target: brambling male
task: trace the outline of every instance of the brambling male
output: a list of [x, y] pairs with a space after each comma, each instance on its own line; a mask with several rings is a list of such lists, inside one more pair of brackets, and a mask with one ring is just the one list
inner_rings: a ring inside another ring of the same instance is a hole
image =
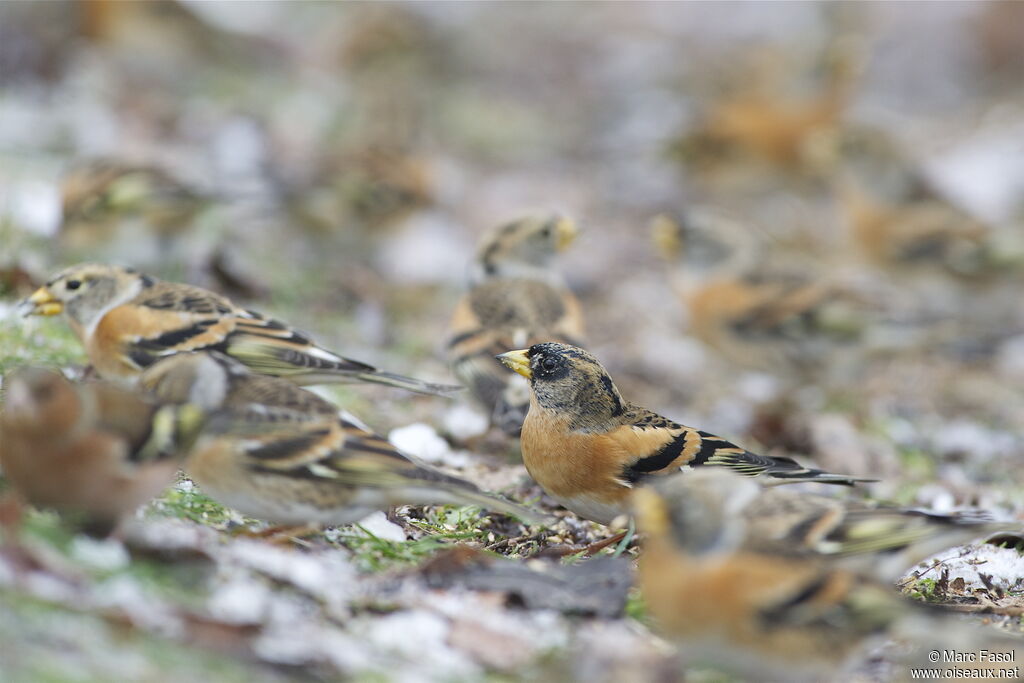
[[628, 498], [633, 487], [651, 477], [709, 466], [722, 466], [750, 476], [762, 476], [772, 483], [807, 481], [848, 485], [862, 480], [803, 467], [791, 458], [756, 455], [720, 437], [675, 422], [625, 400], [602, 365], [588, 351], [560, 343], [541, 343], [526, 349], [508, 352], [497, 356], [504, 364], [529, 380], [531, 392], [530, 408], [522, 430], [522, 458], [529, 473], [551, 497], [579, 516], [605, 524], [628, 512]]
[[[755, 680], [845, 680], [872, 645], [894, 636], [911, 646], [902, 658], [912, 660], [937, 647], [1011, 649], [1018, 645], [945, 617], [935, 608], [901, 598], [891, 586], [797, 540], [793, 545], [759, 538], [757, 524], [763, 514], [772, 515], [761, 499], [767, 494], [755, 481], [721, 469], [708, 469], [666, 479], [635, 491], [633, 505], [642, 539], [638, 570], [638, 584], [657, 627], [675, 640], [688, 655]], [[879, 529], [867, 534], [886, 547], [885, 532]], [[874, 557], [872, 549], [861, 547], [855, 550]]]
[[473, 397], [491, 416], [493, 423], [512, 436], [518, 435], [529, 406], [529, 392], [524, 383], [493, 357], [507, 349], [527, 346], [545, 340], [553, 340], [580, 345], [585, 329], [579, 302], [552, 266], [556, 253], [571, 244], [577, 233], [575, 225], [567, 219], [555, 217], [530, 217], [502, 226], [483, 241], [473, 266], [470, 290], [459, 303], [452, 318], [449, 353], [454, 372], [470, 390]]
[[258, 373], [283, 377], [299, 385], [333, 382], [372, 382], [405, 389], [418, 393], [444, 395], [461, 389], [455, 386], [434, 384], [379, 370], [373, 366], [329, 352], [282, 322], [242, 308], [226, 298], [199, 287], [159, 280], [130, 268], [98, 264], [80, 264], [61, 271], [22, 303], [29, 315], [50, 316], [65, 313], [76, 336], [83, 342], [92, 365], [103, 378], [133, 382], [141, 371], [163, 357], [186, 351], [217, 350], [241, 361]]
[[199, 414], [188, 408], [159, 407], [138, 393], [101, 381], [74, 384], [55, 371], [36, 368], [23, 368], [5, 378], [5, 397], [0, 418], [0, 463], [15, 492], [28, 503], [81, 518], [86, 531], [101, 535], [113, 530], [119, 519], [146, 503], [173, 481], [179, 465], [178, 456], [189, 446]]
[[209, 414], [183, 468], [209, 496], [249, 516], [281, 524], [349, 524], [388, 506], [437, 504], [476, 505], [532, 522], [540, 519], [533, 511], [480, 490], [468, 481], [447, 475], [405, 454], [329, 402], [285, 380], [256, 374], [240, 362], [216, 352], [178, 354], [148, 367], [139, 384], [161, 402], [196, 405]]

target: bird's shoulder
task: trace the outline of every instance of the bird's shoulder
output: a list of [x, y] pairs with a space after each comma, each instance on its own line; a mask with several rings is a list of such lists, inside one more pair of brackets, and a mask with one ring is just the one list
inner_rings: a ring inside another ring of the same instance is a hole
[[210, 316], [227, 316], [245, 313], [227, 298], [205, 289], [188, 284], [162, 281], [155, 281], [140, 292], [131, 303], [136, 306], [155, 311], [169, 311]]

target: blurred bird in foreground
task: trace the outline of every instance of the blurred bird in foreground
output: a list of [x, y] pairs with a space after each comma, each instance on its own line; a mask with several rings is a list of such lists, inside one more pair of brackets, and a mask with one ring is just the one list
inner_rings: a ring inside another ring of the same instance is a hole
[[675, 217], [662, 213], [651, 221], [652, 240], [662, 256], [672, 264], [679, 264], [672, 275], [673, 285], [688, 310], [689, 328], [694, 335], [729, 361], [746, 368], [765, 370], [787, 369], [787, 375], [812, 373], [833, 360], [833, 353], [858, 341], [867, 322], [867, 307], [856, 293], [822, 276], [816, 277], [809, 262], [787, 263], [766, 253], [768, 246], [755, 230], [710, 209], [696, 208]]
[[[759, 532], [752, 524], [764, 523], [750, 506], [758, 506], [762, 489], [755, 481], [724, 471], [703, 470], [684, 477], [672, 477], [634, 493], [634, 508], [643, 541], [638, 576], [644, 599], [659, 628], [676, 640], [689, 656], [759, 680], [843, 680], [872, 645], [893, 636], [911, 643], [909, 659], [913, 664], [936, 667], [922, 658], [925, 652], [938, 646], [940, 637], [961, 651], [1011, 651], [1020, 644], [964, 626], [932, 609], [899, 597], [892, 588], [809, 549], [802, 543], [752, 546]], [[896, 676], [897, 681], [908, 677], [909, 668]], [[978, 668], [1006, 666], [981, 663]]]
[[[998, 532], [1018, 529], [1020, 524], [995, 522], [989, 514], [979, 510], [968, 510], [947, 514], [923, 510], [872, 505], [775, 487], [763, 487], [744, 504], [737, 516], [742, 522], [742, 547], [748, 551], [781, 554], [815, 554], [835, 560], [835, 565], [889, 582], [897, 580], [916, 564], [940, 551], [984, 538]], [[654, 485], [660, 495], [670, 501], [703, 496], [701, 488], [732, 485], [721, 469], [707, 475], [670, 477]]]
[[470, 390], [474, 398], [491, 416], [491, 421], [509, 435], [518, 436], [529, 405], [529, 392], [526, 384], [493, 358], [499, 353], [545, 341], [560, 341], [576, 345], [583, 341], [584, 327], [579, 302], [553, 267], [555, 253], [568, 247], [576, 236], [576, 225], [566, 219], [554, 216], [525, 218], [502, 226], [482, 241], [471, 275], [470, 290], [460, 301], [452, 318], [449, 353], [455, 374]]
[[55, 371], [37, 368], [23, 368], [5, 378], [5, 397], [0, 418], [0, 463], [16, 494], [34, 506], [56, 509], [63, 514], [79, 517], [84, 529], [95, 534], [108, 534], [120, 519], [159, 494], [162, 489], [173, 482], [179, 465], [178, 457], [188, 446], [199, 416], [189, 407], [161, 408], [138, 393], [99, 380], [75, 385]]
[[605, 524], [628, 512], [628, 498], [633, 487], [653, 477], [706, 466], [725, 467], [750, 476], [763, 476], [767, 484], [806, 481], [847, 485], [863, 480], [807, 468], [788, 458], [757, 455], [714, 435], [678, 423], [626, 401], [597, 359], [582, 349], [558, 343], [541, 343], [526, 349], [503, 353], [497, 358], [530, 381], [531, 406], [522, 430], [522, 454], [527, 470], [549, 495], [579, 516]]
[[178, 354], [154, 364], [143, 373], [139, 384], [161, 402], [196, 405], [209, 414], [184, 466], [187, 474], [213, 498], [252, 517], [284, 524], [348, 524], [392, 505], [448, 504], [475, 505], [533, 522], [540, 517], [526, 508], [478, 489], [472, 483], [443, 473], [403, 453], [355, 419], [326, 400], [283, 379], [254, 374], [246, 366], [222, 354], [213, 352]]
[[300, 385], [330, 382], [372, 382], [420, 393], [446, 395], [459, 387], [429, 383], [376, 369], [373, 366], [332, 353], [283, 323], [242, 308], [222, 296], [192, 285], [161, 281], [128, 268], [98, 264], [80, 264], [61, 271], [22, 303], [28, 314], [49, 316], [66, 313], [74, 333], [83, 343], [93, 366], [103, 378], [133, 382], [142, 370], [163, 357], [186, 351], [217, 350], [241, 361], [256, 372], [286, 378]]

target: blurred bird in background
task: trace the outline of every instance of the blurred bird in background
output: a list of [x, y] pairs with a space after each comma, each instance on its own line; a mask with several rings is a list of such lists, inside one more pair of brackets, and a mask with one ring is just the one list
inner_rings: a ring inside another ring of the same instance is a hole
[[110, 158], [88, 160], [71, 168], [63, 177], [60, 185], [62, 217], [57, 241], [62, 260], [77, 261], [101, 259], [135, 264], [164, 276], [208, 282], [237, 296], [256, 298], [267, 294], [266, 287], [238, 266], [223, 219], [217, 212], [229, 199], [225, 196], [200, 190], [185, 183], [161, 167], [134, 164]]
[[[750, 48], [742, 57], [726, 66], [727, 74], [719, 78], [713, 87], [717, 91], [683, 134], [671, 142], [670, 155], [717, 183], [746, 185], [750, 179], [782, 171], [794, 179], [810, 179], [819, 175], [832, 159], [833, 140], [840, 129], [864, 66], [864, 44], [853, 35], [838, 28], [812, 59], [812, 68], [793, 63], [793, 57], [771, 47]], [[849, 23], [855, 19], [839, 16], [844, 12], [833, 12], [836, 23]], [[796, 77], [802, 68], [810, 72]]]
[[731, 363], [752, 369], [768, 370], [797, 384], [810, 381], [825, 384], [824, 369], [834, 364], [836, 355], [861, 341], [865, 328], [870, 322], [868, 303], [835, 277], [829, 278], [811, 258], [789, 258], [753, 226], [747, 226], [719, 211], [704, 207], [695, 207], [677, 215], [659, 214], [650, 223], [652, 238], [659, 253], [672, 265], [671, 280], [688, 313], [688, 330]]
[[919, 164], [914, 162], [892, 137], [877, 129], [849, 126], [840, 139], [840, 170], [837, 181], [839, 206], [853, 243], [868, 262], [891, 277], [904, 279], [930, 272], [959, 280], [965, 284], [990, 282], [1021, 268], [1024, 251], [1019, 238], [1015, 240], [959, 207], [928, 180]]
[[578, 231], [573, 221], [557, 216], [531, 216], [500, 226], [481, 242], [472, 268], [469, 291], [459, 302], [451, 321], [448, 353], [455, 373], [490, 417], [492, 423], [511, 436], [518, 436], [529, 407], [529, 391], [525, 382], [493, 357], [505, 351], [545, 341], [560, 341], [576, 345], [583, 342], [584, 326], [580, 304], [553, 265], [556, 254], [570, 246]]
[[137, 263], [151, 264], [167, 258], [171, 250], [194, 225], [196, 217], [211, 204], [212, 198], [185, 184], [162, 169], [125, 163], [112, 159], [99, 159], [82, 163], [70, 169], [61, 181], [62, 219], [59, 236], [62, 252], [70, 260], [81, 260], [84, 256], [105, 253], [111, 258]]

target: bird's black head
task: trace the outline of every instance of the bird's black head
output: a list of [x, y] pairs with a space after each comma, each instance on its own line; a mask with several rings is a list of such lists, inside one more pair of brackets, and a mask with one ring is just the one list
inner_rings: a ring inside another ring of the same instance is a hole
[[609, 422], [622, 414], [625, 408], [622, 398], [609, 375], [594, 356], [581, 348], [559, 343], [545, 342], [520, 350], [499, 355], [498, 359], [508, 367], [529, 380], [535, 404], [538, 408], [568, 418], [571, 429], [594, 430], [608, 426]]

